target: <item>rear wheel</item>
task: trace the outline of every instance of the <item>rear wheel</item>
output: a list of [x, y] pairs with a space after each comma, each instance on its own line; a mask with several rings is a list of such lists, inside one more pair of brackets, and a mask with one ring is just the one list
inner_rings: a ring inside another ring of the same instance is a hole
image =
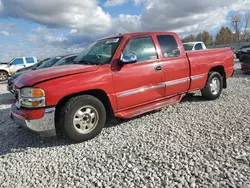
[[208, 78], [207, 82], [204, 89], [201, 90], [202, 96], [210, 100], [214, 100], [220, 97], [223, 87], [223, 79], [221, 75], [217, 72], [210, 72]]
[[106, 111], [104, 106], [102, 102], [98, 99], [90, 95], [85, 95], [81, 96], [77, 96], [69, 100], [64, 106], [61, 111], [61, 116], [58, 118], [61, 118], [61, 129], [64, 136], [75, 142], [81, 142], [92, 139], [98, 135], [101, 131], [105, 124], [106, 120]]
[[8, 78], [8, 73], [4, 71], [0, 71], [0, 81], [6, 81]]

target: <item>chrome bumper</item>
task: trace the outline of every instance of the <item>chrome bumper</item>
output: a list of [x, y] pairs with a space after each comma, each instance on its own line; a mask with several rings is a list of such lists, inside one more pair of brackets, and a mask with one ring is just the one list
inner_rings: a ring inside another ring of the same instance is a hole
[[41, 119], [31, 120], [26, 120], [24, 119], [20, 116], [16, 114], [11, 112], [11, 118], [15, 123], [31, 130], [39, 134], [43, 137], [47, 137], [56, 136], [56, 132], [54, 120], [55, 116], [55, 108], [47, 108], [46, 110], [45, 108], [45, 113], [43, 117]]

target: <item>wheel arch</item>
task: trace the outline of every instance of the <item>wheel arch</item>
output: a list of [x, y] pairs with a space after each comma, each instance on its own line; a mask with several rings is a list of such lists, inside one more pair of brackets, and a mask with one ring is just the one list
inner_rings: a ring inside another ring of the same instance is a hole
[[[7, 74], [7, 77], [11, 76], [7, 70], [4, 69], [0, 69], [0, 72], [3, 72]], [[8, 79], [8, 78], [7, 79]]]
[[105, 91], [101, 89], [90, 89], [92, 90], [87, 90], [85, 91], [72, 94], [67, 95], [60, 99], [55, 108], [56, 108], [55, 115], [55, 122], [56, 130], [58, 131], [60, 128], [59, 115], [60, 117], [60, 111], [64, 104], [70, 99], [77, 96], [82, 95], [89, 95], [93, 96], [97, 98], [104, 104], [107, 114], [107, 116], [114, 116], [114, 110], [113, 108], [109, 97]]
[[[209, 70], [209, 73], [213, 72], [217, 72], [222, 76], [223, 80], [223, 87], [224, 89], [227, 88], [227, 83], [225, 70], [224, 66], [220, 65], [213, 67]], [[209, 76], [208, 77], [209, 79]]]

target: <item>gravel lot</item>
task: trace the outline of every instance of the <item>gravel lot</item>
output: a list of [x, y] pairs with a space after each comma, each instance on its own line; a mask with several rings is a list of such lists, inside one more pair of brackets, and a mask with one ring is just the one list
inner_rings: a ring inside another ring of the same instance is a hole
[[5, 84], [0, 84], [0, 187], [102, 187], [179, 187], [250, 187], [250, 82], [250, 76], [243, 75], [238, 70], [235, 76], [228, 80], [228, 89], [224, 90], [221, 98], [215, 101], [205, 101], [197, 93], [194, 97], [188, 96], [180, 103], [174, 106], [127, 121], [121, 121], [116, 125], [111, 125], [104, 129], [101, 135], [90, 141], [79, 144], [67, 144], [64, 140], [55, 138], [44, 140], [30, 131], [18, 128], [11, 120], [9, 116], [9, 110], [12, 97], [7, 93]]

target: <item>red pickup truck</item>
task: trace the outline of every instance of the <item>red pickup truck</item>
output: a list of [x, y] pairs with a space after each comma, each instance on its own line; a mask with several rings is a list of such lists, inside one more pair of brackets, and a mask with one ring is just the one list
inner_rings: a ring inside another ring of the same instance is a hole
[[16, 123], [27, 127], [43, 136], [54, 136], [60, 133], [75, 142], [81, 142], [91, 139], [99, 134], [104, 126], [108, 117], [131, 118], [147, 112], [162, 108], [179, 102], [186, 93], [198, 90], [201, 90], [202, 95], [209, 100], [217, 99], [221, 95], [222, 89], [227, 87], [227, 79], [234, 73], [234, 55], [230, 48], [204, 50], [189, 52], [185, 52], [182, 42], [176, 33], [170, 32], [139, 32], [137, 33], [129, 33], [101, 39], [91, 44], [75, 59], [73, 64], [60, 67], [51, 68], [29, 72], [22, 75], [15, 81], [14, 86], [16, 99], [11, 108], [11, 117]]

